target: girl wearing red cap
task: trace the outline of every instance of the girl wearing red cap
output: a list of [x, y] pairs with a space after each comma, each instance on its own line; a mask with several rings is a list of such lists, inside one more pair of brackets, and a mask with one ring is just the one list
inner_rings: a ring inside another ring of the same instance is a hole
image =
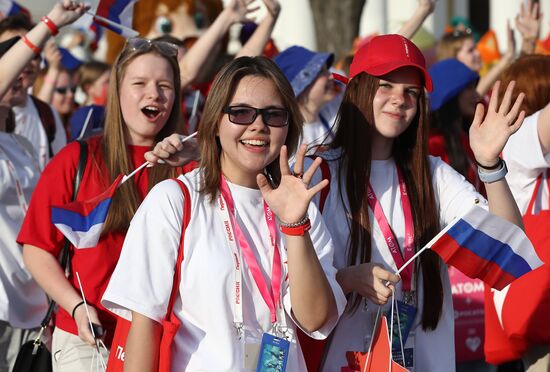
[[[425, 90], [431, 91], [431, 79], [426, 70], [424, 56], [411, 41], [399, 35], [385, 35], [374, 38], [356, 53], [350, 69], [350, 78], [339, 113], [336, 134], [330, 150], [322, 154], [330, 172], [330, 193], [313, 198], [318, 203], [323, 196], [323, 215], [334, 241], [337, 279], [348, 298], [347, 310], [340, 320], [328, 345], [322, 371], [336, 371], [347, 364], [346, 351], [366, 351], [369, 346], [377, 311], [381, 305], [383, 313], [390, 310], [392, 290], [399, 302], [399, 311], [410, 319], [402, 325], [410, 328], [403, 335], [405, 366], [414, 371], [455, 371], [453, 325], [454, 318], [449, 278], [443, 261], [431, 250], [424, 253], [399, 277], [393, 274], [416, 250], [423, 246], [456, 216], [465, 212], [477, 203], [488, 207], [491, 212], [522, 227], [521, 218], [505, 180], [506, 166], [498, 157], [508, 139], [521, 125], [524, 115], [520, 110], [523, 94], [512, 100], [513, 83], [509, 84], [501, 104], [493, 94], [486, 115], [482, 105], [478, 105], [470, 131], [470, 143], [487, 191], [488, 202], [460, 175], [438, 158], [428, 156], [429, 114]], [[315, 181], [321, 179], [321, 172], [317, 172]], [[397, 362], [402, 353], [393, 357]], [[500, 83], [493, 88], [498, 92]]]

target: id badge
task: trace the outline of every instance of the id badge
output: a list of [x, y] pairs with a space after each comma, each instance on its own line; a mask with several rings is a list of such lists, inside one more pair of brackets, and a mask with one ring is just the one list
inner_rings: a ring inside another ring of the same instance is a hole
[[282, 338], [280, 338], [268, 333], [264, 333], [263, 335], [256, 372], [284, 372], [287, 364], [290, 346], [290, 342]]
[[[397, 300], [396, 303], [396, 309], [394, 309], [394, 315], [392, 319], [393, 325], [392, 350], [401, 350], [401, 341], [403, 345], [405, 345], [415, 319], [417, 312], [417, 308], [404, 302]], [[387, 319], [391, 319], [391, 310], [389, 310], [386, 315]], [[398, 321], [397, 314], [400, 316]], [[403, 338], [400, 341], [400, 335]]]
[[[404, 346], [403, 352], [402, 354], [401, 349], [392, 351], [392, 356], [393, 360], [406, 368], [410, 372], [414, 372], [414, 332], [410, 332], [407, 342]], [[404, 361], [403, 359], [404, 356]]]

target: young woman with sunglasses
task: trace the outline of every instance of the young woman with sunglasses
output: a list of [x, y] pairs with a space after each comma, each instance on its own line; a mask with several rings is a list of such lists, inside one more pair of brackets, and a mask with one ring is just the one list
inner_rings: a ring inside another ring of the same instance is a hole
[[289, 342], [286, 371], [305, 371], [305, 364], [294, 337], [297, 326], [315, 338], [324, 338], [332, 330], [345, 303], [332, 263], [332, 244], [319, 213], [310, 201], [328, 182], [311, 183], [310, 178], [319, 165], [319, 160], [308, 168], [302, 168], [306, 146], [299, 148], [294, 173], [289, 169], [287, 157], [295, 152], [303, 120], [297, 107], [291, 86], [274, 63], [265, 57], [240, 57], [227, 64], [216, 77], [206, 103], [199, 134], [201, 153], [200, 167], [179, 178], [190, 191], [190, 200], [185, 199], [178, 184], [173, 181], [163, 182], [150, 192], [133, 219], [127, 235], [119, 262], [103, 298], [103, 303], [118, 312], [131, 310], [132, 323], [125, 350], [125, 371], [153, 371], [158, 353], [162, 319], [165, 315], [172, 286], [177, 253], [182, 231], [183, 203], [191, 203], [190, 222], [184, 234], [184, 257], [181, 269], [181, 279], [174, 310], [181, 325], [172, 344], [172, 370], [201, 371], [256, 371], [262, 340], [268, 333], [277, 336], [282, 343]]
[[[466, 211], [476, 203], [486, 205], [485, 199], [460, 175], [440, 160], [428, 156], [429, 114], [425, 90], [431, 90], [431, 79], [425, 68], [425, 60], [419, 49], [409, 40], [399, 35], [384, 35], [373, 38], [357, 52], [351, 65], [349, 82], [340, 109], [336, 134], [330, 150], [321, 154], [327, 162], [331, 177], [329, 193], [325, 195], [323, 215], [334, 242], [337, 278], [348, 298], [348, 307], [332, 334], [323, 365], [322, 371], [336, 371], [347, 365], [346, 352], [365, 352], [369, 346], [378, 309], [385, 315], [390, 309], [392, 291], [399, 302], [399, 311], [409, 319], [410, 332], [402, 337], [407, 369], [418, 371], [455, 371], [452, 303], [449, 279], [445, 265], [435, 253], [429, 250], [423, 254], [398, 277], [394, 274], [401, 265], [429, 241], [454, 217]], [[470, 144], [486, 184], [490, 211], [521, 226], [521, 219], [505, 180], [505, 167], [498, 157], [509, 136], [519, 128], [524, 116], [519, 109], [523, 95], [511, 101], [513, 83], [507, 89], [501, 104], [493, 96], [485, 116], [482, 104], [478, 106], [470, 131]], [[313, 182], [321, 178], [321, 171], [313, 176]], [[402, 355], [400, 350], [393, 358], [398, 361]], [[319, 204], [320, 195], [313, 199]]]
[[[92, 361], [97, 359], [96, 342], [89, 327], [89, 321], [102, 327], [106, 337], [105, 344], [109, 347], [116, 323], [115, 317], [100, 304], [101, 297], [118, 260], [124, 237], [132, 216], [151, 187], [161, 180], [174, 176], [182, 170], [159, 165], [145, 169], [120, 187], [113, 200], [97, 247], [82, 249], [70, 247], [70, 262], [68, 279], [57, 260], [64, 244], [64, 237], [51, 223], [51, 206], [68, 204], [72, 197], [74, 180], [79, 162], [81, 145], [76, 141], [65, 147], [46, 167], [34, 192], [18, 241], [22, 244], [25, 263], [35, 279], [58, 305], [52, 350], [54, 371], [89, 371]], [[88, 200], [102, 193], [120, 173], [127, 174], [143, 163], [143, 156], [156, 142], [174, 132], [181, 132], [179, 73], [176, 57], [176, 49], [167, 44], [141, 39], [130, 39], [117, 59], [111, 73], [109, 95], [107, 104], [104, 135], [87, 139], [88, 156], [76, 200]], [[87, 305], [83, 303], [75, 273], [79, 274]], [[105, 358], [107, 351], [102, 349]]]

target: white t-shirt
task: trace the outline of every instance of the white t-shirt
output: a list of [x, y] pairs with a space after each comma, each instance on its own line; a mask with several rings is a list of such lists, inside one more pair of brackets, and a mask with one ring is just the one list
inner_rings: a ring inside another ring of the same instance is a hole
[[[47, 134], [41, 122], [39, 114], [30, 96], [28, 96], [24, 106], [14, 106], [12, 109], [15, 115], [15, 123], [16, 121], [15, 133], [25, 137], [33, 146], [38, 157], [41, 168], [43, 170], [50, 158]], [[52, 107], [52, 111], [56, 125], [56, 130], [55, 137], [52, 143], [52, 150], [54, 154], [66, 145], [66, 136], [64, 128], [58, 113]]]
[[[418, 312], [412, 328], [414, 335], [414, 364], [416, 372], [431, 371], [455, 371], [454, 346], [454, 316], [450, 283], [445, 263], [441, 260], [441, 276], [444, 293], [442, 316], [435, 331], [424, 332], [421, 326], [421, 317], [423, 304], [422, 277], [420, 272], [418, 284]], [[366, 351], [373, 329], [375, 315], [378, 307], [369, 301], [366, 309], [362, 304], [354, 314], [345, 313], [341, 318], [334, 332], [322, 370], [327, 372], [338, 371], [347, 364], [345, 351]], [[464, 178], [439, 158], [429, 157], [436, 202], [439, 206], [439, 215], [441, 227], [445, 226], [456, 216], [465, 212], [478, 200], [486, 206], [486, 202]], [[371, 161], [371, 177], [370, 182], [401, 248], [403, 247], [405, 232], [404, 220], [395, 161], [391, 160]], [[328, 161], [331, 176], [330, 191], [324, 205], [323, 216], [334, 242], [335, 252], [334, 258], [336, 269], [347, 267], [347, 251], [349, 232], [346, 214], [340, 196], [341, 191], [346, 207], [348, 205], [345, 187], [339, 187], [337, 180], [339, 161]], [[397, 268], [379, 227], [371, 211], [369, 215], [373, 232], [371, 243], [372, 247], [371, 262], [380, 264], [388, 270], [395, 272]], [[323, 154], [324, 159], [337, 159], [340, 151], [332, 150]], [[398, 300], [402, 299], [401, 281], [396, 285], [396, 295]], [[322, 172], [317, 172], [312, 183], [319, 182]], [[391, 300], [383, 309], [384, 314], [390, 310]], [[319, 196], [315, 197], [314, 202], [319, 203]]]
[[25, 143], [25, 138], [0, 131], [0, 265], [0, 319], [7, 322], [14, 327], [28, 329], [38, 327], [47, 310], [48, 302], [45, 294], [31, 276], [24, 266], [22, 255], [22, 247], [15, 241], [24, 217], [24, 213], [17, 194], [15, 178], [8, 168], [7, 157], [14, 167], [18, 179], [22, 188], [24, 197], [28, 203], [40, 175], [36, 158], [32, 159], [31, 156], [35, 156], [30, 143]]
[[522, 215], [526, 213], [528, 205], [532, 197], [537, 179], [539, 175], [543, 174], [540, 188], [534, 204], [533, 213], [537, 213], [542, 209], [546, 210], [550, 208], [548, 203], [549, 199], [546, 170], [550, 167], [550, 153], [544, 156], [538, 135], [538, 128], [537, 128], [540, 111], [525, 119], [520, 129], [513, 135], [509, 139], [502, 153], [503, 158], [506, 162], [509, 171], [506, 177], [508, 183], [515, 200]]
[[[233, 323], [234, 306], [234, 262], [231, 250], [226, 241], [224, 227], [215, 203], [210, 203], [205, 196], [198, 192], [200, 169], [179, 177], [188, 187], [192, 197], [191, 220], [186, 232], [179, 296], [175, 304], [175, 312], [182, 324], [174, 340], [173, 359], [174, 371], [244, 371], [244, 340], [238, 341]], [[173, 280], [173, 275], [181, 231], [184, 196], [175, 181], [165, 181], [154, 187], [143, 202], [132, 221], [123, 246], [121, 256], [102, 301], [107, 308], [128, 318], [122, 309], [136, 311], [156, 321], [161, 321], [165, 315]], [[259, 190], [229, 184], [237, 213], [238, 222], [250, 243], [265, 277], [270, 277], [273, 251], [269, 239], [269, 232], [264, 218], [263, 199]], [[260, 343], [263, 332], [271, 330], [270, 312], [254, 282], [246, 263], [243, 262], [242, 301], [246, 340]], [[333, 247], [328, 233], [316, 208], [312, 205], [308, 211], [312, 224], [310, 236], [333, 291], [340, 315], [345, 307], [345, 297], [335, 279], [336, 271], [333, 266]], [[302, 354], [293, 341], [286, 371], [306, 371]], [[286, 322], [294, 331], [295, 325], [291, 314], [290, 291], [287, 279], [285, 279], [281, 288]], [[327, 337], [339, 318], [335, 315], [324, 327], [310, 336], [319, 339]], [[286, 252], [282, 234], [277, 235], [283, 266], [282, 277], [287, 278]]]
[[304, 143], [308, 144], [308, 148], [314, 148], [309, 152], [313, 155], [315, 146], [330, 144], [333, 140], [334, 134], [336, 131], [336, 117], [344, 94], [339, 94], [322, 107], [319, 113], [319, 121], [304, 123], [303, 128], [303, 134], [300, 140], [300, 144]]

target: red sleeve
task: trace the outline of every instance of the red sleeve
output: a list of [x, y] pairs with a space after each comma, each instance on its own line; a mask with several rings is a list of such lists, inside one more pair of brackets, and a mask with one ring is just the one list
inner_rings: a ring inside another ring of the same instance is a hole
[[64, 237], [60, 231], [51, 223], [51, 205], [63, 205], [68, 203], [72, 200], [73, 182], [77, 169], [80, 152], [80, 147], [78, 142], [72, 142], [66, 146], [48, 163], [41, 176], [34, 191], [30, 202], [29, 207], [17, 239], [18, 243], [34, 245], [49, 252], [54, 256], [58, 256], [61, 250]]

